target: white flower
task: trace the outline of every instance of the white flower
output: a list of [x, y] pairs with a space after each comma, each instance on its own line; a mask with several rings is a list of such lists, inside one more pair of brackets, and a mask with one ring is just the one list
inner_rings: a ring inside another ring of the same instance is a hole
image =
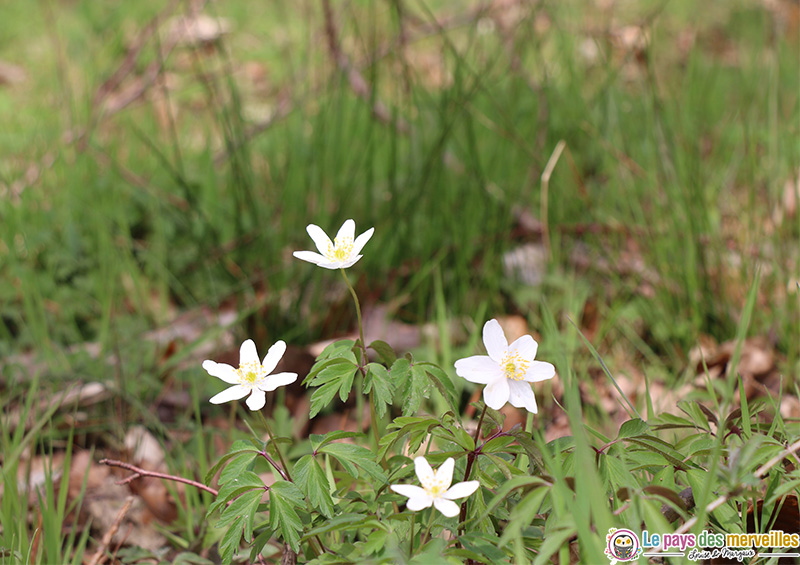
[[552, 378], [556, 373], [553, 364], [534, 360], [538, 346], [537, 342], [529, 335], [522, 336], [509, 346], [499, 322], [493, 319], [484, 324], [483, 339], [488, 355], [478, 355], [462, 359], [455, 362], [456, 373], [470, 382], [487, 385], [483, 394], [486, 405], [497, 410], [510, 401], [513, 406], [526, 409], [532, 413], [537, 413], [537, 403], [530, 383], [537, 382]]
[[297, 380], [298, 374], [286, 372], [270, 375], [286, 351], [286, 344], [282, 341], [276, 342], [269, 350], [262, 363], [259, 360], [255, 343], [249, 338], [240, 347], [240, 365], [238, 369], [226, 364], [207, 360], [203, 362], [202, 367], [211, 375], [233, 385], [210, 399], [211, 404], [218, 404], [234, 400], [238, 400], [250, 394], [246, 402], [247, 406], [253, 411], [262, 409], [265, 404], [265, 392], [270, 392], [281, 386], [287, 385]]
[[359, 254], [374, 233], [374, 227], [368, 230], [354, 239], [355, 233], [355, 222], [351, 219], [347, 219], [339, 230], [333, 243], [325, 232], [317, 225], [311, 224], [307, 226], [307, 231], [320, 253], [309, 251], [297, 251], [293, 253], [296, 258], [313, 263], [323, 268], [332, 269], [347, 268], [353, 265], [363, 256]]
[[459, 512], [459, 506], [452, 500], [466, 497], [474, 493], [479, 488], [479, 481], [471, 481], [461, 482], [451, 486], [454, 467], [454, 458], [448, 458], [435, 473], [425, 458], [421, 456], [414, 460], [416, 473], [422, 486], [408, 485], [390, 485], [391, 490], [409, 498], [407, 508], [413, 511], [421, 510], [432, 505], [447, 517], [455, 517]]

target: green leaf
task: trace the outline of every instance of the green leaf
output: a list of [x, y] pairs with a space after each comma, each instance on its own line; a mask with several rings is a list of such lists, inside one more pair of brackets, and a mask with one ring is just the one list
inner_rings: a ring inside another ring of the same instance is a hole
[[415, 417], [397, 417], [386, 429], [399, 428], [401, 429], [384, 435], [379, 442], [380, 447], [378, 457], [382, 460], [387, 452], [399, 441], [408, 434], [409, 436], [408, 452], [414, 453], [426, 438], [432, 429], [438, 426], [442, 426], [441, 422], [435, 418]]
[[[291, 484], [284, 481], [274, 483], [270, 490], [270, 527], [277, 531], [280, 530], [284, 541], [296, 552], [300, 550], [300, 534], [303, 530], [303, 525], [298, 515], [293, 506], [297, 506], [295, 498], [287, 496], [290, 489], [282, 488], [274, 488], [280, 484]], [[297, 492], [300, 496], [300, 501], [302, 504], [302, 495], [298, 490]]]
[[632, 419], [623, 423], [620, 429], [617, 438], [625, 438], [637, 436], [644, 434], [649, 431], [649, 427], [647, 423], [640, 419]]
[[482, 453], [491, 453], [495, 452], [502, 451], [517, 439], [513, 436], [501, 436], [492, 439], [485, 443], [481, 450]]
[[243, 528], [245, 520], [245, 516], [239, 516], [231, 524], [219, 542], [219, 551], [222, 564], [231, 564], [234, 554], [239, 547]]
[[248, 469], [256, 458], [257, 454], [253, 452], [247, 452], [237, 455], [222, 471], [218, 483], [222, 485], [226, 484], [239, 477], [246, 471], [252, 469]]
[[375, 408], [378, 416], [382, 418], [387, 414], [387, 406], [392, 404], [395, 387], [393, 382], [389, 377], [389, 373], [385, 367], [376, 363], [371, 363], [367, 365], [368, 372], [364, 384], [364, 392], [368, 394], [373, 390], [373, 397], [375, 404]]
[[293, 476], [298, 487], [305, 492], [312, 507], [318, 509], [322, 514], [328, 518], [333, 517], [333, 502], [329, 490], [329, 483], [322, 468], [312, 455], [305, 455], [295, 464]]
[[257, 489], [264, 489], [264, 482], [254, 473], [250, 471], [244, 471], [238, 476], [225, 483], [219, 490], [216, 500], [208, 509], [207, 515], [210, 515], [217, 509], [248, 490]]
[[291, 503], [296, 507], [301, 508], [305, 508], [305, 503], [303, 495], [296, 485], [290, 482], [281, 479], [275, 481], [270, 487], [270, 497], [274, 492], [279, 494], [284, 499]]
[[392, 365], [395, 361], [397, 357], [395, 352], [389, 344], [381, 340], [374, 340], [368, 347], [378, 353], [384, 363], [387, 367]]
[[365, 434], [357, 432], [353, 432], [340, 430], [336, 430], [323, 435], [319, 434], [311, 434], [309, 438], [311, 442], [313, 451], [316, 452], [323, 446], [328, 443], [341, 439], [357, 437], [363, 437]]
[[357, 361], [355, 356], [351, 351], [350, 354], [340, 357], [334, 357], [319, 361], [313, 365], [309, 373], [304, 379], [302, 384], [307, 385], [316, 379], [322, 371], [336, 365], [349, 363], [357, 366]]
[[325, 347], [318, 357], [317, 356], [318, 361], [333, 358], [350, 358], [352, 355], [352, 360], [355, 361], [355, 357], [352, 352], [355, 342], [352, 340], [338, 340]]
[[506, 554], [495, 546], [496, 538], [494, 538], [482, 533], [471, 532], [463, 535], [458, 538], [465, 548], [485, 558], [483, 562], [491, 564], [496, 563], [505, 562], [507, 558]]
[[458, 397], [454, 384], [447, 373], [435, 364], [426, 362], [423, 362], [416, 365], [425, 369], [429, 379], [434, 385], [446, 401], [451, 411], [455, 414], [459, 414], [459, 411], [455, 407]]
[[404, 416], [409, 416], [417, 412], [421, 404], [427, 382], [427, 378], [424, 369], [417, 368], [409, 358], [400, 358], [395, 361], [390, 370], [389, 376], [392, 382], [396, 383], [397, 389], [400, 395], [400, 405], [403, 407], [402, 412]]
[[345, 359], [338, 359], [317, 374], [310, 384], [312, 386], [320, 386], [314, 392], [311, 397], [311, 406], [309, 416], [311, 419], [324, 407], [328, 406], [338, 391], [340, 398], [344, 401], [350, 393], [354, 376], [357, 369], [357, 365], [349, 360]]
[[247, 452], [258, 452], [258, 449], [251, 443], [249, 441], [237, 440], [232, 444], [230, 451], [221, 457], [219, 461], [207, 472], [204, 478], [204, 483], [208, 485], [222, 466], [232, 458]]
[[331, 443], [322, 447], [318, 452], [327, 453], [336, 458], [350, 474], [357, 478], [359, 474], [355, 466], [359, 467], [368, 475], [386, 485], [387, 479], [381, 467], [375, 462], [376, 458], [375, 454], [368, 449], [357, 445], [341, 443]]
[[366, 540], [363, 547], [363, 552], [366, 554], [376, 554], [385, 546], [388, 534], [386, 531], [378, 529], [370, 534], [369, 535]]
[[242, 523], [243, 529], [239, 531], [243, 533], [244, 540], [248, 542], [252, 541], [253, 520], [265, 489], [263, 488], [250, 490], [241, 495], [228, 506], [222, 513], [217, 523], [217, 527], [222, 528], [228, 526], [241, 517], [245, 517]]
[[680, 459], [681, 454], [673, 449], [670, 445], [659, 438], [645, 435], [626, 438], [625, 441], [639, 445], [650, 451], [657, 453], [667, 460], [670, 464], [679, 469], [686, 470], [690, 467]]

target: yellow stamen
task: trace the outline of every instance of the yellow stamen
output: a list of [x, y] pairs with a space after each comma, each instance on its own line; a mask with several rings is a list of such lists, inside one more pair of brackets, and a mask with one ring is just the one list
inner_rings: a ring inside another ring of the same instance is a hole
[[255, 385], [259, 378], [260, 374], [258, 363], [251, 362], [241, 365], [237, 371], [241, 385]]
[[328, 250], [327, 257], [332, 260], [342, 261], [348, 259], [352, 253], [353, 245], [353, 240], [349, 237], [340, 238], [336, 238], [333, 244], [328, 246]]
[[518, 381], [523, 379], [528, 369], [530, 363], [524, 360], [516, 353], [507, 352], [500, 364], [503, 369], [506, 378]]

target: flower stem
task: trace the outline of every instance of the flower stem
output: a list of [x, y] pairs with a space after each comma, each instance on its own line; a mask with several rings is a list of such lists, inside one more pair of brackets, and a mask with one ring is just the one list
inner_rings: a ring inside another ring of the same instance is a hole
[[[475, 432], [474, 441], [475, 446], [472, 452], [467, 453], [467, 463], [464, 477], [464, 481], [468, 481], [475, 461], [480, 450], [483, 446], [478, 444], [483, 420], [487, 410], [487, 406], [485, 403], [479, 419], [478, 424]], [[462, 503], [460, 508], [459, 523], [459, 535], [463, 535], [465, 529], [464, 524], [466, 519], [467, 507], [467, 500], [465, 499]]]
[[430, 532], [435, 518], [435, 513], [433, 509], [431, 509], [431, 516], [428, 525], [424, 534], [421, 539], [420, 548], [426, 543], [430, 536]]
[[282, 467], [282, 470], [275, 465], [274, 461], [270, 461], [268, 454], [266, 454], [266, 447], [263, 454], [267, 460], [271, 462], [285, 479], [291, 482], [293, 482], [287, 465], [278, 444], [275, 440], [276, 439], [266, 419], [261, 411], [257, 411], [266, 430], [275, 447], [278, 456]]
[[[358, 392], [357, 401], [358, 420], [361, 425], [363, 418], [362, 402], [360, 401], [363, 388], [363, 381], [367, 376], [367, 371], [366, 366], [368, 362], [367, 347], [365, 342], [360, 304], [356, 293], [347, 276], [346, 271], [342, 268], [340, 271], [354, 301], [357, 315], [360, 345], [361, 345], [361, 360], [359, 367], [362, 377]], [[380, 437], [376, 412], [375, 407], [373, 391], [370, 389], [369, 398], [371, 426], [375, 442], [376, 449], [378, 449]]]
[[410, 541], [409, 554], [409, 559], [413, 559], [414, 549], [414, 535], [415, 519], [416, 513], [411, 511], [411, 525], [409, 537]]
[[340, 271], [349, 290], [353, 298], [356, 309], [359, 333], [360, 340], [363, 358], [362, 359], [362, 363], [366, 364], [367, 354], [364, 338], [362, 319], [360, 304], [356, 293], [348, 278], [343, 267]]

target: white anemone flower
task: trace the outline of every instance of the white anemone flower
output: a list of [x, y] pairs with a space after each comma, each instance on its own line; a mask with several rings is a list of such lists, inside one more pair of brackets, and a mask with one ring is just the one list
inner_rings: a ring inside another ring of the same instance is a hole
[[531, 384], [552, 378], [555, 374], [555, 367], [548, 362], [534, 361], [539, 344], [529, 335], [524, 335], [509, 345], [498, 320], [493, 319], [485, 323], [483, 330], [483, 339], [488, 355], [477, 355], [455, 361], [456, 374], [471, 382], [486, 385], [483, 395], [485, 404], [498, 411], [507, 401], [517, 408], [524, 408], [535, 414], [538, 410]]
[[312, 263], [324, 268], [331, 269], [348, 268], [354, 264], [363, 256], [359, 254], [374, 233], [373, 227], [355, 238], [355, 222], [351, 219], [347, 219], [339, 230], [333, 242], [319, 226], [312, 224], [307, 225], [307, 232], [314, 242], [319, 252], [307, 251], [296, 251], [292, 254], [297, 258]]
[[425, 458], [421, 456], [414, 459], [416, 473], [422, 487], [414, 485], [390, 485], [391, 490], [409, 498], [407, 505], [408, 510], [416, 511], [433, 506], [447, 517], [455, 517], [459, 512], [459, 507], [453, 500], [466, 497], [474, 493], [478, 488], [480, 484], [478, 480], [461, 482], [451, 486], [454, 468], [454, 458], [448, 458], [435, 472]]
[[262, 363], [259, 359], [256, 346], [252, 339], [248, 339], [240, 346], [240, 365], [238, 369], [226, 364], [207, 360], [203, 362], [202, 367], [211, 375], [218, 378], [227, 383], [233, 385], [210, 399], [211, 404], [219, 404], [249, 396], [246, 402], [247, 406], [253, 411], [262, 409], [265, 404], [265, 393], [294, 382], [299, 376], [295, 373], [284, 372], [270, 375], [286, 351], [286, 345], [284, 341], [278, 341], [269, 350]]

